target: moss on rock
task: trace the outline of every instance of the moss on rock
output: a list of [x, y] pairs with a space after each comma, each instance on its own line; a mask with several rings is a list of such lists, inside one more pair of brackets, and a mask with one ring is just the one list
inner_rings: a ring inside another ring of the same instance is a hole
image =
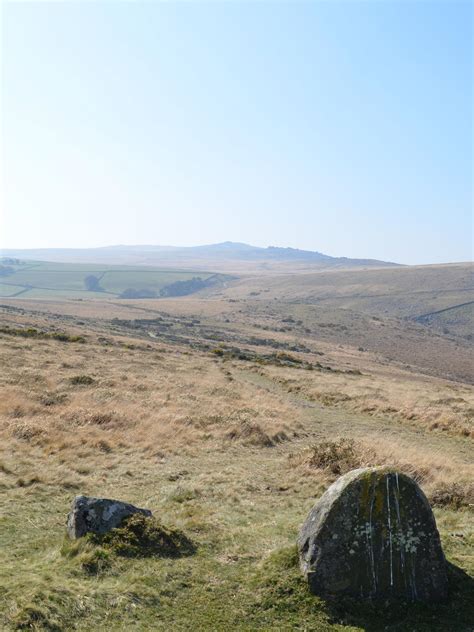
[[433, 601], [447, 597], [447, 578], [445, 561], [434, 517], [426, 497], [415, 481], [405, 475], [386, 468], [365, 468], [352, 471], [338, 479], [326, 492], [311, 511], [301, 530], [298, 541], [301, 567], [308, 580], [311, 591], [319, 595], [349, 595], [360, 598], [405, 598], [415, 601]]

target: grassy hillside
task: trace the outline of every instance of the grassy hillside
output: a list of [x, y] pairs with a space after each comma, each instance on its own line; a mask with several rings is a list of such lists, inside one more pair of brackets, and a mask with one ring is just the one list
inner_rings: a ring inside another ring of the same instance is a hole
[[239, 282], [232, 285], [219, 295], [235, 299], [250, 298], [254, 300], [275, 300], [287, 302], [295, 302], [356, 310], [374, 315], [386, 315], [412, 317], [461, 304], [474, 300], [474, 264], [462, 264], [402, 267], [361, 270], [327, 271], [293, 274], [279, 274], [263, 277], [257, 275], [244, 277]]
[[461, 335], [466, 339], [470, 341], [474, 340], [474, 301], [470, 301], [466, 303], [433, 311], [419, 316], [416, 321], [441, 330], [447, 334], [454, 332]]
[[61, 297], [66, 298], [99, 298], [105, 296], [119, 296], [128, 289], [154, 296], [159, 296], [163, 289], [170, 285], [199, 278], [204, 282], [217, 281], [225, 276], [199, 271], [126, 266], [105, 266], [101, 265], [19, 261], [12, 264], [5, 258], [0, 264], [0, 297], [45, 298]]
[[[190, 630], [252, 630], [468, 632], [473, 621], [473, 471], [472, 452], [474, 393], [469, 385], [419, 374], [396, 363], [383, 363], [374, 355], [312, 337], [249, 327], [240, 305], [208, 301], [185, 301], [48, 303], [22, 301], [1, 310], [0, 362], [10, 370], [0, 373], [0, 628], [7, 630]], [[316, 499], [341, 471], [368, 464], [390, 464], [416, 477], [432, 502], [450, 566], [450, 601], [436, 606], [372, 606], [343, 600], [335, 604], [311, 597], [297, 567], [294, 544], [298, 529]], [[194, 543], [195, 553], [182, 557], [124, 557], [89, 542], [72, 545], [65, 540], [65, 518], [74, 495], [81, 493], [118, 498], [152, 509], [163, 525], [180, 530]], [[167, 305], [168, 313], [155, 306]]]
[[474, 268], [472, 264], [409, 267], [373, 270], [345, 271], [244, 277], [223, 287], [210, 289], [207, 294], [217, 305], [225, 300], [231, 303], [231, 310], [240, 314], [230, 318], [259, 326], [265, 330], [277, 331], [285, 328], [299, 338], [307, 336], [382, 354], [387, 361], [395, 360], [428, 372], [472, 382], [474, 378], [472, 370], [474, 311]]

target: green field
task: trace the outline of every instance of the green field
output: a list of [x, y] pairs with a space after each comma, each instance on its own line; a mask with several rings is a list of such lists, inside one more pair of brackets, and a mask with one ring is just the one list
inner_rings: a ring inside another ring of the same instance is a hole
[[[26, 261], [11, 264], [11, 259], [0, 260], [0, 297], [43, 298], [75, 298], [80, 297], [97, 298], [109, 296], [118, 297], [128, 290], [145, 293], [152, 297], [159, 297], [163, 289], [177, 282], [190, 281], [197, 277], [204, 282], [217, 279], [221, 276], [209, 272], [129, 266], [116, 266]], [[95, 277], [95, 287], [86, 281], [89, 276]], [[182, 291], [187, 294], [195, 290], [191, 287]]]

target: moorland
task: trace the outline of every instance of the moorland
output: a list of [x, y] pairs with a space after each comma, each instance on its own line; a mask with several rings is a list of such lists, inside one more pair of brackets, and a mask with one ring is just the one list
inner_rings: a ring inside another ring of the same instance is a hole
[[[112, 270], [100, 282], [107, 291], [85, 296], [68, 287], [62, 294], [26, 292], [15, 297], [3, 296], [0, 307], [0, 558], [0, 625], [1, 629], [66, 630], [332, 630], [472, 631], [473, 611], [473, 473], [474, 401], [472, 361], [473, 290], [471, 264], [405, 267], [371, 265], [315, 269], [309, 264], [266, 266], [261, 273], [228, 261], [218, 282], [179, 297], [119, 298], [132, 277], [114, 286]], [[319, 495], [342, 473], [361, 465], [390, 465], [412, 475], [421, 484], [433, 507], [449, 565], [450, 601], [430, 606], [328, 603], [310, 595], [297, 567], [295, 542], [298, 530]], [[127, 556], [86, 540], [73, 545], [65, 539], [65, 517], [76, 493], [117, 498], [151, 509], [164, 526], [182, 531], [193, 544], [193, 553], [175, 557]], [[202, 274], [192, 267], [174, 271], [173, 281], [186, 281]], [[158, 295], [166, 272], [147, 269]], [[67, 264], [36, 263], [45, 275]], [[135, 281], [144, 268], [127, 270]], [[83, 269], [76, 283], [83, 284]]]

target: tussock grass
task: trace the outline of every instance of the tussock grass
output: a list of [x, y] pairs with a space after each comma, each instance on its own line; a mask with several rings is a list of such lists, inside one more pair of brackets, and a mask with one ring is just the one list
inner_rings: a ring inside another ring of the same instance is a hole
[[[433, 410], [453, 415], [459, 424], [470, 407], [472, 392], [464, 385], [433, 380], [402, 372], [365, 366], [361, 375], [331, 372], [297, 371], [290, 367], [227, 361], [177, 345], [166, 345], [161, 341], [142, 343], [109, 332], [107, 347], [88, 334], [88, 345], [58, 345], [54, 340], [16, 337], [14, 346], [7, 335], [0, 342], [0, 361], [10, 369], [0, 375], [0, 630], [189, 630], [214, 630], [399, 631], [468, 630], [473, 615], [471, 602], [473, 533], [469, 483], [472, 479], [468, 438], [453, 427], [447, 431], [431, 428]], [[452, 564], [450, 603], [426, 609], [409, 606], [389, 611], [346, 602], [335, 608], [310, 595], [297, 567], [294, 544], [298, 530], [313, 503], [339, 474], [358, 465], [388, 464], [415, 476], [432, 500], [447, 557]], [[158, 520], [100, 540], [64, 541], [65, 517], [76, 493], [117, 498], [151, 508]], [[84, 387], [70, 383], [71, 376], [91, 376], [96, 381]], [[327, 361], [349, 370], [335, 354]], [[161, 555], [162, 547], [176, 547], [171, 555]], [[413, 420], [399, 412], [413, 408]], [[330, 394], [325, 403], [315, 393]], [[129, 341], [135, 349], [119, 343]]]
[[312, 401], [319, 402], [326, 406], [335, 407], [372, 416], [386, 416], [398, 421], [407, 422], [425, 427], [434, 432], [443, 432], [474, 438], [474, 394], [472, 388], [466, 385], [459, 385], [443, 381], [436, 381], [420, 376], [410, 377], [399, 372], [387, 373], [374, 371], [353, 377], [342, 374], [318, 374], [318, 379], [309, 378], [303, 374], [297, 377], [273, 370], [268, 374], [275, 379], [290, 393], [296, 393]]
[[289, 440], [289, 436], [286, 432], [282, 430], [272, 435], [265, 432], [259, 424], [246, 421], [244, 421], [233, 428], [226, 434], [226, 438], [232, 441], [237, 440], [241, 440], [244, 445], [251, 445], [261, 447], [271, 447], [281, 442]]
[[72, 385], [90, 385], [94, 384], [95, 380], [92, 376], [86, 375], [75, 375], [77, 376], [72, 376], [69, 380]]
[[447, 507], [455, 509], [468, 508], [474, 512], [474, 483], [472, 481], [450, 481], [448, 482], [442, 481], [437, 484], [430, 495], [431, 502], [436, 506]]
[[424, 488], [434, 505], [443, 506], [474, 508], [474, 486], [472, 482], [473, 469], [470, 465], [453, 464], [452, 460], [444, 454], [414, 446], [410, 448], [400, 447], [396, 443], [376, 436], [369, 441], [340, 438], [314, 444], [296, 453], [289, 453], [289, 466], [310, 474], [319, 471], [326, 475], [329, 480], [334, 480], [339, 476], [359, 467], [390, 466], [412, 477]]

